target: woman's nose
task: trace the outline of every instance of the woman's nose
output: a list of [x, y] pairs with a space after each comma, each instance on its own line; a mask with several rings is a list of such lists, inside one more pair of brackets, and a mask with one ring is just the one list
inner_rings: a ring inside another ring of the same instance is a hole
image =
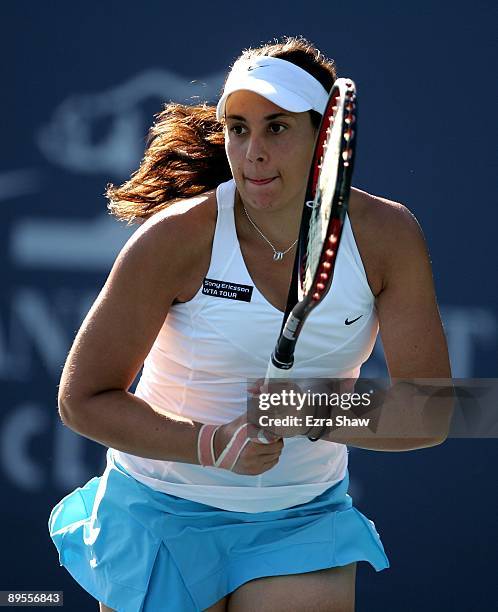
[[260, 161], [259, 162], [265, 161], [267, 154], [266, 149], [263, 142], [261, 137], [255, 135], [251, 135], [249, 139], [246, 155], [247, 159], [252, 162]]

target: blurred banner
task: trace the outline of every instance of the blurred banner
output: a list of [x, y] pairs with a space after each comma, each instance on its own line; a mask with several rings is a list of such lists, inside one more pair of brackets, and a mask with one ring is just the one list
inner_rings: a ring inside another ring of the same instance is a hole
[[[363, 190], [407, 204], [420, 221], [430, 250], [437, 293], [448, 340], [454, 378], [497, 378], [498, 353], [497, 228], [495, 142], [485, 106], [496, 88], [491, 1], [398, 3], [391, 1], [325, 2], [312, 6], [256, 2], [246, 7], [222, 0], [215, 5], [169, 4], [155, 0], [141, 5], [130, 1], [33, 3], [22, 0], [0, 8], [2, 63], [0, 194], [3, 218], [0, 228], [0, 254], [4, 271], [0, 303], [0, 378], [4, 395], [0, 415], [0, 477], [5, 545], [10, 555], [2, 563], [0, 589], [62, 589], [69, 610], [96, 610], [96, 603], [60, 568], [46, 525], [51, 507], [68, 492], [102, 471], [105, 449], [62, 426], [57, 413], [57, 387], [64, 361], [78, 328], [104, 282], [118, 252], [134, 230], [108, 216], [103, 192], [109, 182], [120, 183], [138, 166], [154, 116], [169, 99], [184, 103], [215, 102], [227, 69], [243, 48], [280, 36], [303, 34], [337, 62], [339, 76], [350, 76], [357, 82], [361, 111], [355, 185]], [[493, 468], [498, 458], [496, 439], [467, 440], [452, 439], [435, 448], [395, 454], [350, 449], [351, 495], [360, 509], [375, 520], [393, 567], [378, 575], [360, 566], [357, 610], [378, 611], [493, 610], [497, 491]], [[380, 341], [361, 375], [372, 379], [387, 376]]]

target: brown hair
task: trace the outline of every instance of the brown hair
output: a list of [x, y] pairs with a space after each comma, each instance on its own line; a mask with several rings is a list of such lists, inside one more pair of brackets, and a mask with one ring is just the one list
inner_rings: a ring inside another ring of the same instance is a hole
[[[157, 116], [156, 121], [150, 130], [145, 154], [137, 171], [121, 186], [108, 185], [106, 192], [110, 213], [129, 224], [142, 222], [155, 213], [165, 208], [175, 199], [195, 196], [214, 188], [232, 177], [225, 152], [223, 124], [216, 120], [215, 107], [207, 105], [188, 106], [169, 102]], [[248, 48], [242, 52], [241, 57], [249, 59], [261, 56], [277, 57], [292, 62], [307, 71], [319, 81], [329, 92], [336, 78], [334, 61], [323, 56], [315, 46], [303, 37], [285, 37], [281, 42], [277, 41], [255, 48]], [[318, 127], [321, 115], [311, 109], [311, 118], [314, 125]]]

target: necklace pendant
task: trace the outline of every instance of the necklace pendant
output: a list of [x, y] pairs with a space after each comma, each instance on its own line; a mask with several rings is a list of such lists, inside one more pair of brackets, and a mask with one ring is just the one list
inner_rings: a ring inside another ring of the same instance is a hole
[[273, 260], [276, 261], [280, 261], [283, 259], [284, 253], [281, 251], [274, 251]]

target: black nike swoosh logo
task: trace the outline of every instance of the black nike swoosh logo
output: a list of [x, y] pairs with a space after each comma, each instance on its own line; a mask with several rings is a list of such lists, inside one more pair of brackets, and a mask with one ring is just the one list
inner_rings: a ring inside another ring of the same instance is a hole
[[348, 318], [346, 318], [345, 323], [345, 325], [350, 325], [352, 324], [361, 318], [364, 315], [360, 315], [360, 316], [352, 320], [348, 320]]
[[249, 71], [251, 71], [257, 68], [263, 67], [267, 67], [269, 65], [264, 65], [265, 64], [261, 65], [251, 65], [246, 69]]

